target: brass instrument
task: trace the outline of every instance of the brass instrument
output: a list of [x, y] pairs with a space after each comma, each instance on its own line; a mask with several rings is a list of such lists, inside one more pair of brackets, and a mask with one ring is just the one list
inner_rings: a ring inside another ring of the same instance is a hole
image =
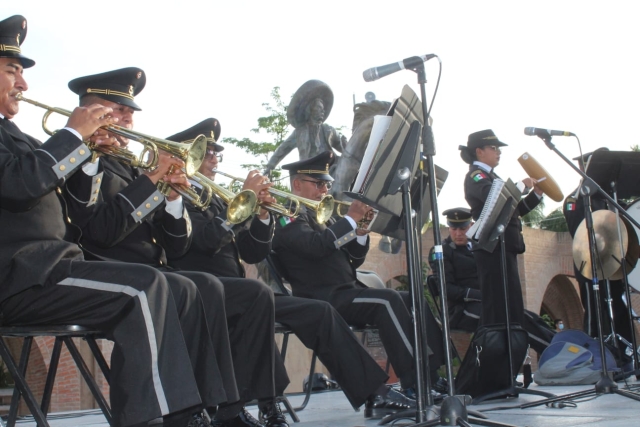
[[197, 172], [189, 178], [206, 188], [207, 188], [223, 200], [228, 205], [227, 214], [227, 219], [230, 223], [235, 224], [241, 223], [253, 215], [256, 211], [258, 199], [255, 193], [251, 190], [245, 190], [237, 194], [224, 188], [198, 171]]
[[[357, 229], [367, 230], [370, 224], [373, 220], [377, 211], [374, 209], [370, 209], [365, 215], [362, 219], [357, 222]], [[336, 214], [341, 218], [345, 216], [347, 212], [343, 211], [343, 207], [347, 209], [351, 206], [352, 202], [347, 202], [343, 201], [335, 200], [336, 208]]]
[[[298, 215], [301, 204], [302, 205], [316, 212], [316, 218], [319, 223], [325, 223], [333, 214], [335, 200], [329, 195], [324, 196], [320, 201], [317, 201], [297, 196], [285, 191], [269, 187], [268, 191], [273, 195], [285, 198], [293, 203], [292, 207], [288, 208], [280, 204], [265, 203], [260, 205], [262, 208], [279, 215], [290, 217], [294, 217]], [[232, 179], [231, 186], [234, 181], [243, 182], [246, 180], [220, 171], [221, 170], [215, 169], [214, 172], [228, 178]]]
[[[159, 159], [158, 149], [169, 153], [185, 162], [185, 173], [190, 177], [197, 172], [204, 159], [207, 143], [205, 135], [200, 135], [189, 144], [184, 144], [151, 136], [116, 125], [112, 124], [100, 127], [110, 132], [141, 143], [143, 147], [141, 154], [137, 156], [132, 152], [124, 147], [103, 146], [87, 143], [90, 150], [112, 157], [125, 164], [147, 170], [154, 170], [157, 166]], [[157, 189], [167, 196], [171, 188], [189, 200], [195, 206], [205, 210], [211, 199], [211, 191], [207, 190], [201, 195], [189, 187], [180, 185], [174, 185], [160, 182]], [[46, 123], [53, 112], [70, 118], [72, 112], [64, 109], [47, 105], [24, 97], [21, 92], [15, 96], [19, 100], [47, 110], [43, 117], [42, 128], [49, 135], [53, 135], [56, 131], [50, 130]]]

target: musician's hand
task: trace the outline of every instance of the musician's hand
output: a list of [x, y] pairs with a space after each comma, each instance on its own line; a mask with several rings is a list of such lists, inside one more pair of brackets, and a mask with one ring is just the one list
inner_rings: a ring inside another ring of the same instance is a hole
[[270, 182], [269, 183], [267, 178], [256, 170], [251, 170], [247, 176], [242, 188], [244, 190], [252, 190], [257, 196], [262, 190], [267, 190], [274, 184]]
[[361, 219], [365, 217], [372, 208], [365, 204], [355, 199], [350, 206], [346, 214], [350, 217], [356, 222], [360, 221]]
[[182, 170], [185, 166], [184, 161], [164, 151], [160, 150], [158, 152], [158, 164], [157, 168], [151, 171], [145, 171], [144, 174], [149, 177], [154, 184], [157, 184], [162, 178], [171, 173], [183, 174]]
[[169, 202], [177, 199], [181, 195], [173, 189], [176, 186], [186, 187], [190, 187], [191, 185], [186, 175], [182, 169], [175, 168], [162, 178], [162, 181], [172, 184], [172, 190], [166, 198]]
[[120, 143], [121, 137], [103, 129], [100, 128], [94, 132], [89, 139], [89, 141], [96, 145], [104, 146], [108, 146], [119, 147], [126, 145]]
[[537, 180], [529, 177], [526, 178], [521, 181], [529, 188], [532, 188], [534, 191], [538, 196], [542, 196], [543, 194], [543, 190], [539, 187], [538, 182]]
[[76, 107], [73, 111], [67, 122], [66, 126], [75, 130], [82, 136], [83, 140], [86, 140], [90, 138], [98, 128], [112, 124], [117, 123], [119, 119], [109, 116], [113, 109], [99, 104], [90, 104], [92, 105], [81, 107]]
[[358, 228], [356, 228], [356, 234], [357, 236], [361, 236], [366, 235], [370, 233], [370, 230]]
[[[262, 189], [257, 194], [258, 199], [258, 203], [262, 206], [266, 204], [274, 204], [278, 201], [271, 195], [267, 189]], [[269, 211], [263, 208], [261, 208], [258, 215], [260, 219], [265, 220], [269, 218]]]

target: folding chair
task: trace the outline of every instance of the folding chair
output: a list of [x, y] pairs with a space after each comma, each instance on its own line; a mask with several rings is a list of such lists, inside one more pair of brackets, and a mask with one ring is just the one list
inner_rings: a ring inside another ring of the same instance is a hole
[[[6, 427], [13, 427], [16, 421], [20, 399], [22, 396], [39, 427], [50, 427], [46, 419], [63, 343], [65, 343], [76, 365], [101, 409], [108, 423], [112, 425], [112, 417], [111, 410], [99, 387], [87, 366], [72, 338], [83, 338], [88, 344], [107, 382], [110, 382], [110, 369], [95, 340], [103, 335], [100, 331], [76, 325], [56, 325], [52, 326], [0, 326], [0, 355], [4, 361], [8, 370], [15, 382], [15, 386]], [[56, 337], [53, 348], [42, 399], [39, 405], [25, 379], [30, 351], [35, 337], [48, 337], [46, 336]], [[15, 361], [10, 352], [5, 339], [7, 337], [23, 337], [23, 342], [19, 365]]]

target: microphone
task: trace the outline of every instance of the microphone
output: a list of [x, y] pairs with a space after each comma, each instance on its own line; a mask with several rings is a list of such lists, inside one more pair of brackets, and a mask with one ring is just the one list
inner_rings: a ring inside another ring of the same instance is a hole
[[575, 134], [567, 131], [553, 130], [531, 127], [526, 127], [524, 130], [525, 135], [533, 136], [537, 136], [542, 138], [552, 136], [575, 136]]
[[363, 72], [363, 77], [366, 82], [370, 82], [376, 80], [403, 69], [410, 69], [437, 56], [434, 54], [426, 54], [428, 55], [410, 57], [398, 62], [368, 69]]

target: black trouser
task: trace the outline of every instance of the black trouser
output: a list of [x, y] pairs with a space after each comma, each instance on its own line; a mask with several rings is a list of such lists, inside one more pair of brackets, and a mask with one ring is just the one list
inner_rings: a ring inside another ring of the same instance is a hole
[[[275, 395], [274, 364], [281, 363], [281, 359], [275, 359], [275, 345], [274, 326], [275, 322], [274, 307], [274, 298], [272, 290], [262, 282], [252, 279], [223, 277], [219, 279], [224, 286], [224, 301], [229, 331], [235, 376], [241, 401], [246, 402], [255, 399], [273, 398]], [[284, 371], [284, 365], [280, 368]]]
[[[115, 426], [127, 426], [145, 422], [167, 414], [214, 405], [226, 398], [219, 385], [209, 381], [199, 381], [200, 378], [215, 378], [219, 370], [214, 358], [203, 306], [194, 284], [187, 280], [183, 286], [170, 288], [164, 275], [151, 267], [122, 263], [77, 261], [71, 263], [70, 267], [53, 271], [50, 285], [33, 287], [4, 301], [1, 306], [5, 324], [22, 325], [51, 324], [77, 324], [102, 330], [115, 343], [111, 358], [111, 377], [110, 398]], [[189, 334], [183, 334], [181, 330], [188, 330]]]
[[306, 347], [315, 351], [319, 359], [333, 375], [354, 408], [358, 407], [365, 403], [367, 397], [375, 393], [378, 388], [387, 381], [388, 376], [360, 343], [340, 314], [328, 303], [324, 301], [281, 295], [275, 297], [276, 321], [289, 327]]
[[[506, 324], [506, 305], [505, 301], [502, 268], [501, 249], [499, 244], [492, 253], [482, 250], [473, 251], [476, 262], [482, 298], [482, 313], [479, 325]], [[517, 261], [517, 253], [505, 251], [507, 274], [507, 289], [509, 300], [509, 315], [511, 322], [524, 326], [524, 306]]]
[[[409, 310], [411, 306], [410, 294], [389, 289], [354, 288], [335, 292], [331, 298], [331, 303], [349, 324], [364, 326], [371, 325], [379, 329], [380, 337], [387, 353], [388, 358], [404, 388], [415, 386], [414, 353], [414, 341], [413, 320]], [[434, 371], [444, 363], [442, 333], [433, 315], [425, 302], [425, 310], [427, 343], [431, 351], [429, 358], [430, 371]]]

